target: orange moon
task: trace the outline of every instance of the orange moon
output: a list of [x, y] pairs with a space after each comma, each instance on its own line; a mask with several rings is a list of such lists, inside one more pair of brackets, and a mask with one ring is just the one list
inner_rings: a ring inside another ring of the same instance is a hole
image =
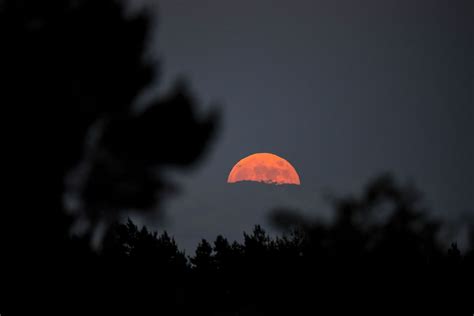
[[232, 169], [228, 177], [227, 183], [234, 183], [242, 181], [251, 181], [260, 182], [268, 184], [289, 184], [300, 185], [300, 178], [294, 167], [286, 160], [276, 155], [269, 153], [255, 153], [244, 158], [237, 162], [237, 163]]

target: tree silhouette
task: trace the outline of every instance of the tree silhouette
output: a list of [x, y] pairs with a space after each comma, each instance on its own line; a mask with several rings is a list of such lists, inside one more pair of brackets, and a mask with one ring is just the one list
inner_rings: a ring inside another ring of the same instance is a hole
[[190, 259], [191, 263], [195, 269], [201, 273], [211, 273], [214, 267], [214, 260], [212, 254], [212, 247], [209, 242], [203, 239], [198, 245], [195, 252], [195, 256]]
[[[118, 307], [118, 302], [148, 306], [153, 302], [152, 293], [146, 291], [145, 284], [159, 284], [155, 293], [164, 307], [173, 305], [188, 268], [185, 255], [178, 251], [175, 242], [167, 235], [154, 236], [145, 229], [139, 230], [130, 223], [109, 229], [111, 224], [131, 211], [144, 215], [163, 213], [159, 203], [178, 186], [163, 175], [166, 168], [190, 168], [199, 160], [216, 131], [219, 113], [215, 110], [197, 116], [195, 102], [185, 82], [179, 82], [164, 96], [150, 100], [141, 111], [134, 106], [137, 98], [156, 78], [156, 61], [144, 58], [153, 20], [145, 10], [134, 13], [128, 12], [122, 0], [53, 0], [45, 2], [29, 0], [1, 0], [0, 5], [0, 83], [0, 103], [6, 112], [4, 117], [7, 142], [9, 181], [13, 190], [11, 208], [2, 214], [1, 245], [5, 255], [4, 266], [15, 277], [3, 285], [10, 290], [5, 300], [16, 306], [18, 314], [34, 297], [48, 303], [51, 297], [75, 307], [80, 300], [92, 305], [99, 300], [110, 309]], [[92, 240], [99, 240], [104, 231], [104, 256], [91, 251]], [[83, 236], [71, 236], [72, 227], [83, 228]], [[60, 308], [56, 302], [44, 308], [50, 313]], [[29, 290], [16, 291], [17, 284]], [[113, 301], [106, 300], [104, 294], [114, 297]]]
[[165, 232], [158, 236], [157, 232], [149, 232], [145, 226], [140, 229], [129, 219], [126, 224], [116, 224], [112, 226], [104, 243], [104, 249], [101, 254], [106, 257], [124, 258], [128, 258], [132, 260], [140, 261], [167, 270], [173, 269], [184, 270], [187, 264], [185, 254], [179, 251], [175, 241]]
[[[111, 0], [53, 0], [46, 3], [24, 0], [4, 0], [0, 7], [0, 38], [2, 45], [0, 52], [0, 80], [4, 83], [0, 96], [0, 104], [14, 111], [9, 127], [16, 135], [11, 150], [15, 155], [14, 180], [23, 182], [18, 185], [18, 194], [28, 205], [17, 203], [11, 220], [27, 225], [30, 231], [36, 235], [38, 242], [25, 244], [33, 252], [41, 247], [41, 252], [49, 251], [51, 256], [70, 252], [69, 235], [71, 224], [77, 222], [88, 229], [90, 238], [103, 226], [109, 225], [129, 210], [142, 214], [161, 213], [160, 202], [177, 186], [163, 176], [163, 169], [171, 167], [183, 168], [192, 166], [201, 156], [208, 142], [214, 134], [218, 117], [216, 110], [200, 117], [195, 112], [195, 102], [184, 81], [178, 82], [168, 95], [151, 100], [144, 110], [139, 111], [134, 106], [135, 99], [155, 80], [155, 62], [144, 58], [151, 27], [151, 16], [143, 10], [134, 14], [127, 12], [124, 2]], [[64, 200], [75, 203], [73, 216], [67, 215]], [[35, 175], [25, 178], [24, 173]]]
[[320, 223], [307, 221], [285, 210], [276, 210], [272, 217], [275, 224], [280, 227], [285, 228], [297, 227], [305, 237], [303, 241], [303, 247], [309, 247], [309, 250], [321, 253], [328, 257], [343, 258], [355, 260], [369, 257], [374, 260], [402, 264], [405, 259], [411, 264], [415, 262], [424, 262], [430, 258], [434, 259], [441, 255], [442, 249], [438, 236], [441, 222], [430, 217], [420, 204], [419, 195], [414, 189], [408, 186], [404, 187], [398, 185], [390, 175], [383, 175], [373, 180], [366, 188], [365, 193], [359, 198], [352, 197], [334, 198], [333, 203], [335, 211], [335, 217], [332, 225], [324, 225]]

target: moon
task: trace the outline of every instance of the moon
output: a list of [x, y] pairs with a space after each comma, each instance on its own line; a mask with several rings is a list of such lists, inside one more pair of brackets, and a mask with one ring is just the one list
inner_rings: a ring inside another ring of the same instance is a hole
[[272, 153], [254, 153], [242, 159], [236, 163], [230, 172], [227, 181], [229, 183], [234, 183], [244, 181], [253, 181], [268, 184], [274, 184], [279, 185], [284, 184], [301, 185], [300, 178], [294, 167], [286, 160]]

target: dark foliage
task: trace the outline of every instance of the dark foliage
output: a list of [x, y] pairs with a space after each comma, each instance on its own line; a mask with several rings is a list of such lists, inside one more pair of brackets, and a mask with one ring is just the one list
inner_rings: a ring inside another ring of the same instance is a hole
[[279, 315], [313, 313], [329, 310], [329, 314], [352, 311], [370, 313], [377, 313], [403, 308], [423, 314], [434, 313], [447, 309], [451, 315], [469, 313], [473, 307], [469, 287], [473, 279], [472, 243], [469, 250], [461, 251], [455, 243], [449, 247], [444, 244], [438, 233], [442, 227], [442, 222], [432, 219], [420, 205], [419, 196], [413, 188], [400, 186], [388, 175], [380, 177], [369, 183], [361, 197], [333, 198], [336, 217], [329, 222], [304, 219], [293, 212], [275, 211], [273, 221], [287, 231], [281, 236], [271, 238], [259, 224], [251, 233], [244, 233], [242, 243], [230, 242], [220, 235], [211, 243], [203, 239], [198, 245], [194, 254], [187, 259], [166, 232], [160, 235], [150, 232], [144, 227], [140, 229], [130, 221], [112, 226], [104, 243], [104, 249], [99, 256], [101, 262], [111, 262], [115, 265], [140, 270], [148, 281], [168, 286], [167, 291], [152, 290], [145, 293], [160, 293], [160, 307], [166, 306], [168, 314], [177, 313], [212, 315]]
[[[159, 99], [152, 99], [142, 112], [134, 108], [134, 101], [155, 78], [153, 62], [144, 58], [152, 19], [143, 11], [133, 14], [127, 13], [121, 0], [108, 0], [104, 1], [84, 0], [73, 1], [55, 0], [45, 2], [28, 0], [10, 0], [0, 2], [0, 77], [2, 84], [0, 104], [13, 113], [4, 116], [6, 130], [11, 134], [8, 151], [14, 155], [9, 160], [12, 185], [16, 194], [11, 214], [15, 222], [34, 225], [28, 226], [38, 243], [23, 245], [33, 251], [42, 243], [50, 245], [48, 249], [41, 248], [42, 253], [49, 249], [53, 255], [68, 252], [68, 235], [72, 224], [78, 220], [86, 226], [92, 235], [97, 233], [97, 227], [117, 220], [126, 209], [143, 214], [161, 214], [160, 203], [166, 194], [175, 191], [176, 185], [163, 176], [163, 170], [168, 167], [187, 168], [197, 162], [214, 134], [218, 120], [217, 111], [200, 116], [196, 113], [194, 99], [184, 82], [178, 82], [169, 94]], [[76, 208], [72, 216], [68, 216], [63, 203], [71, 200], [73, 195]]]
[[[12, 282], [2, 282], [9, 299], [18, 298], [17, 310], [31, 305], [24, 302], [36, 298], [49, 307], [43, 311], [53, 312], [60, 307], [47, 298], [69, 297], [73, 306], [108, 293], [114, 288], [116, 297], [126, 303], [132, 291], [143, 292], [143, 283], [132, 283], [134, 270], [139, 275], [142, 270], [130, 262], [130, 268], [116, 267], [111, 261], [104, 261], [91, 250], [92, 242], [127, 210], [142, 214], [162, 214], [161, 203], [166, 195], [178, 187], [162, 174], [166, 168], [190, 168], [198, 162], [215, 133], [218, 121], [218, 112], [197, 114], [194, 98], [182, 80], [167, 95], [149, 101], [144, 110], [135, 109], [135, 100], [156, 78], [154, 61], [145, 59], [146, 46], [152, 24], [151, 17], [144, 11], [130, 13], [121, 0], [0, 0], [0, 103], [4, 112], [2, 123], [4, 129], [7, 183], [10, 189], [8, 211], [2, 212], [1, 230], [2, 265], [12, 278]], [[177, 247], [169, 237], [161, 236], [158, 241], [144, 230], [134, 232], [130, 225], [127, 231], [117, 232], [117, 238], [126, 240], [130, 258], [142, 262], [144, 258], [163, 267], [181, 270], [186, 261], [183, 253], [171, 259], [167, 255]], [[117, 246], [105, 251], [110, 258], [123, 255], [123, 249]], [[82, 236], [71, 237], [72, 228], [78, 225], [86, 230]], [[129, 281], [130, 289], [114, 283], [120, 276]]]
[[[213, 243], [203, 239], [198, 245], [194, 254], [187, 259], [166, 232], [160, 234], [150, 232], [144, 227], [140, 229], [129, 220], [126, 224], [116, 224], [109, 230], [99, 262], [108, 262], [127, 271], [141, 270], [135, 274], [148, 282], [167, 286], [164, 292], [157, 288], [144, 293], [161, 295], [156, 301], [171, 314], [234, 315], [278, 315], [312, 313], [329, 310], [331, 314], [354, 311], [367, 313], [394, 310], [401, 307], [424, 314], [447, 309], [451, 315], [467, 313], [473, 308], [469, 287], [473, 279], [473, 250], [460, 251], [456, 243], [447, 248], [438, 234], [443, 222], [433, 220], [420, 206], [419, 196], [412, 188], [399, 186], [390, 176], [382, 176], [369, 183], [361, 197], [334, 198], [335, 216], [333, 221], [311, 221], [280, 210], [274, 213], [275, 222], [287, 230], [282, 236], [271, 237], [258, 224], [251, 233], [244, 233], [242, 243], [230, 243], [224, 236], [217, 236]], [[131, 286], [119, 277], [121, 286]], [[376, 299], [377, 304], [366, 303]]]

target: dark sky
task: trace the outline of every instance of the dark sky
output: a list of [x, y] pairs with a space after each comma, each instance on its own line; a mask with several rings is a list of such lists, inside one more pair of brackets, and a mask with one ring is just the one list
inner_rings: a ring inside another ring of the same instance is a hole
[[[393, 172], [401, 181], [412, 180], [425, 194], [426, 204], [436, 212], [456, 218], [459, 214], [473, 212], [474, 176], [474, 0], [445, 1], [429, 0], [417, 1], [360, 1], [274, 0], [240, 1], [205, 0], [200, 1], [160, 0], [159, 27], [153, 47], [161, 59], [163, 89], [179, 74], [188, 77], [204, 111], [214, 100], [223, 105], [223, 125], [216, 141], [201, 164], [191, 172], [175, 174], [183, 186], [181, 195], [167, 202], [167, 228], [183, 248], [193, 249], [201, 237], [213, 238], [220, 232], [234, 240], [257, 223], [267, 224], [266, 218], [272, 206], [287, 205], [317, 215], [328, 215], [329, 209], [322, 195], [328, 190], [342, 194], [357, 193], [369, 179], [383, 171]], [[240, 159], [254, 152], [272, 152], [290, 161], [299, 172], [302, 184], [299, 189], [269, 189], [228, 185], [225, 180], [231, 168]]]

